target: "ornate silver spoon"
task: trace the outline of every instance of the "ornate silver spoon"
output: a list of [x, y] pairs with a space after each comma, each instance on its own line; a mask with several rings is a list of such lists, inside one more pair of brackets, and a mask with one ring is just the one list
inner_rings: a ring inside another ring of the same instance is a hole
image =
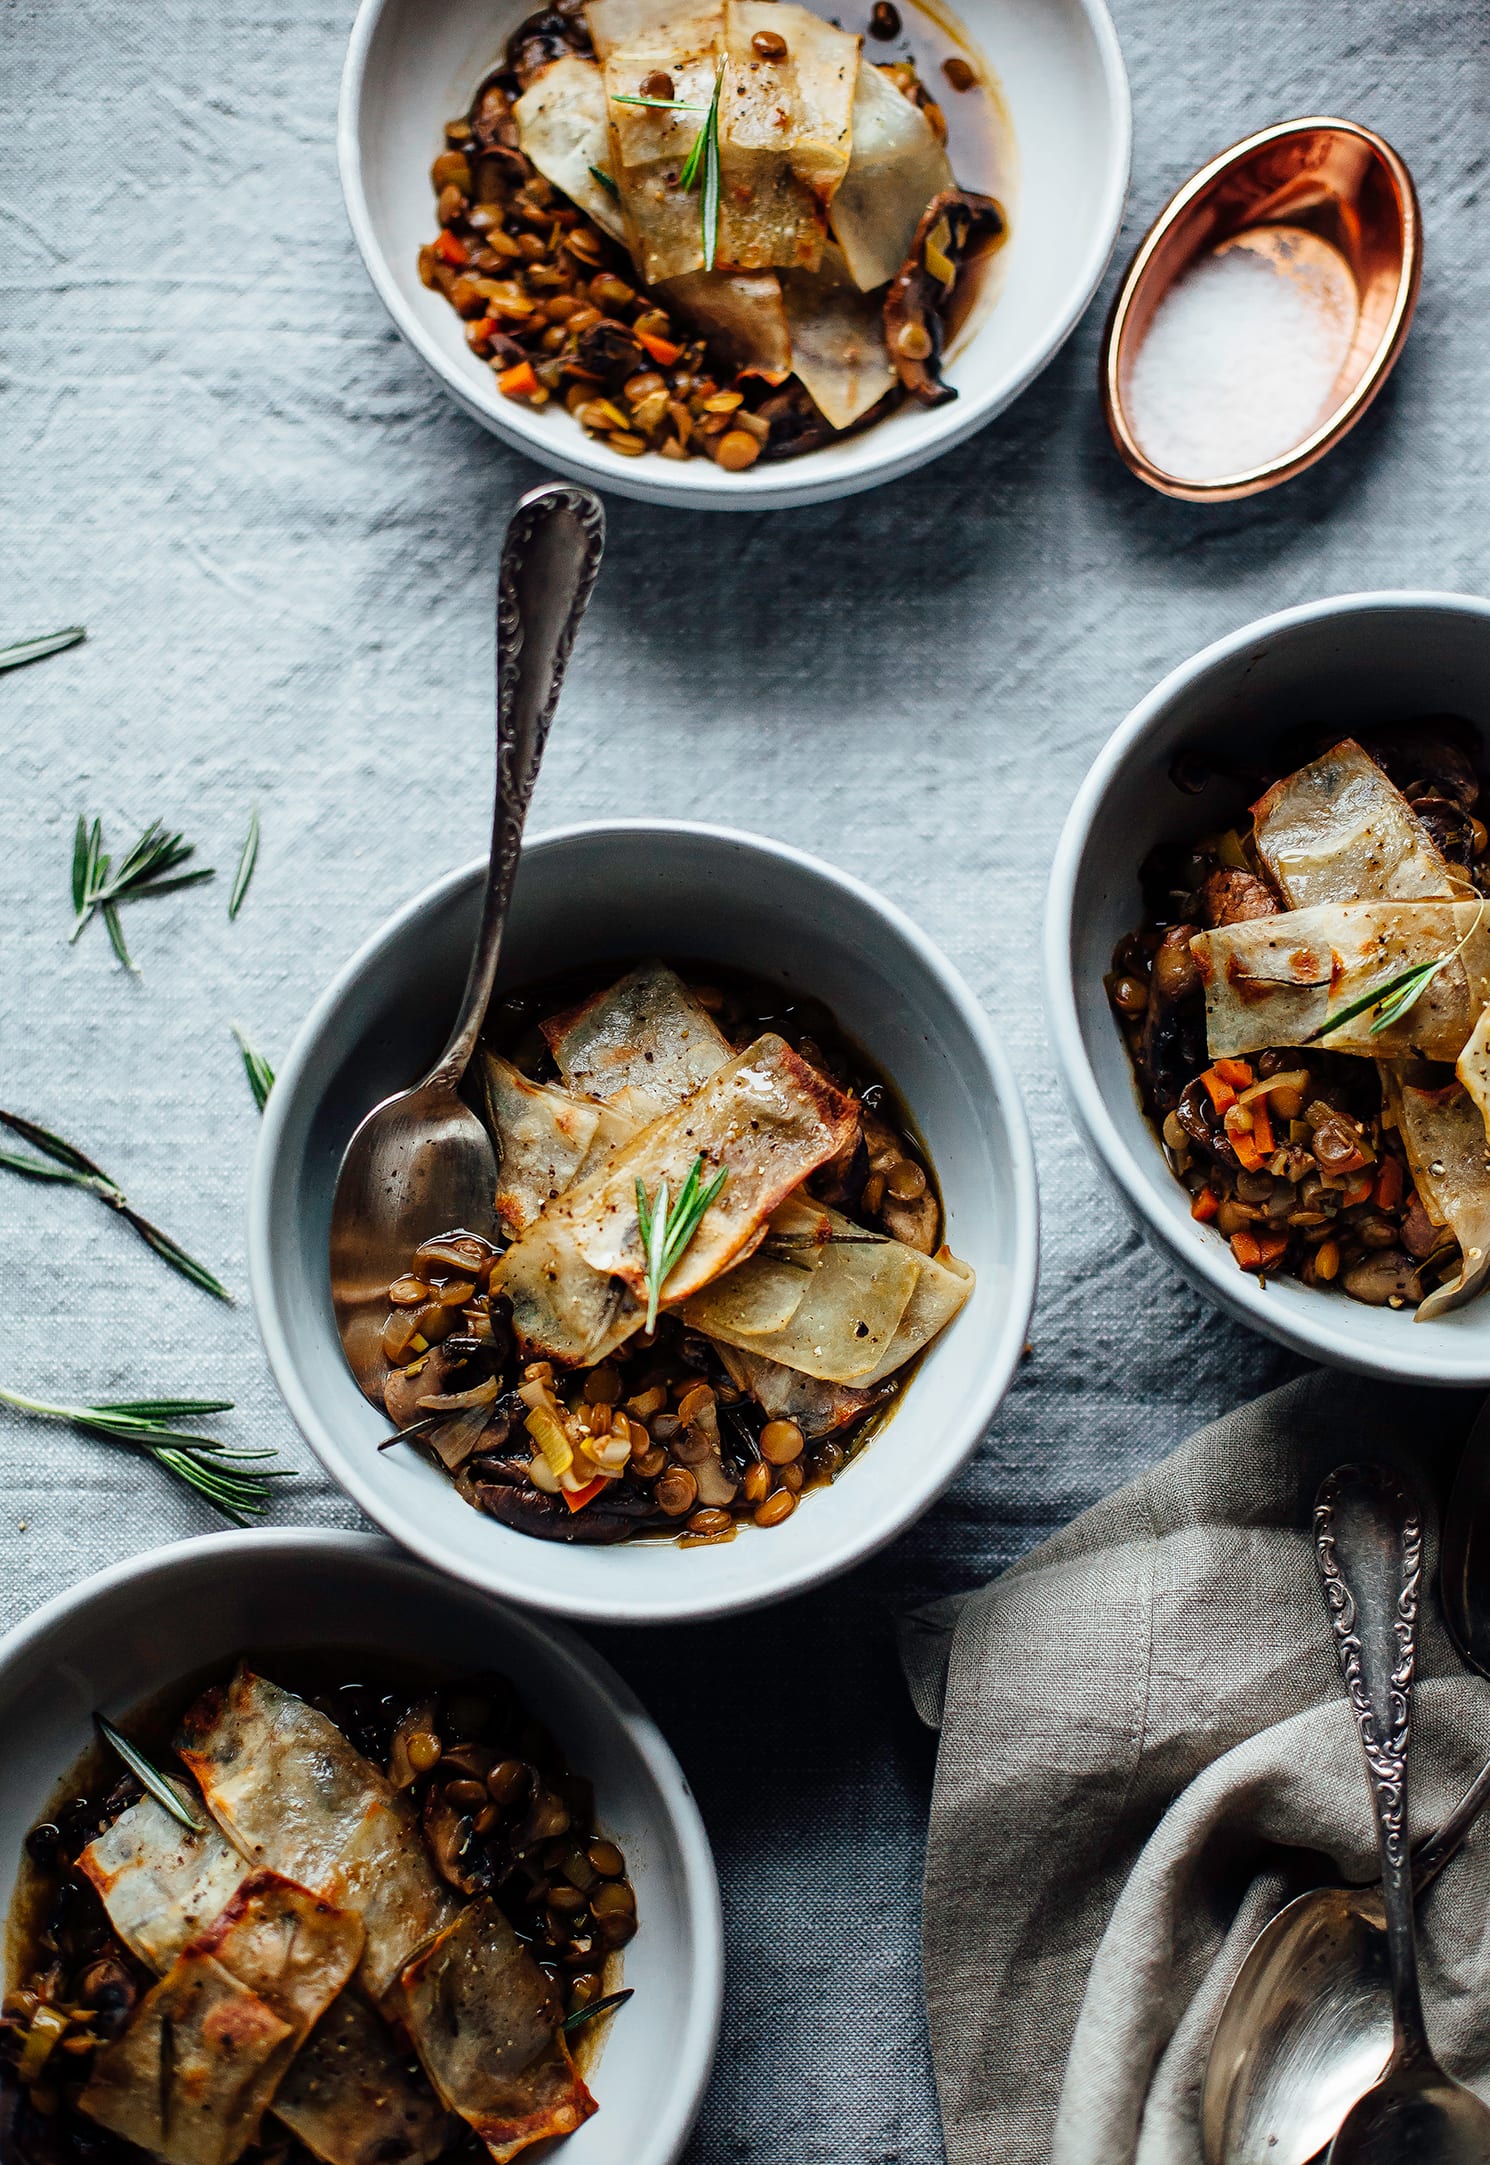
[[1422, 1561], [1422, 1529], [1417, 1509], [1396, 1476], [1377, 1466], [1342, 1467], [1322, 1484], [1315, 1510], [1316, 1552], [1334, 1627], [1338, 1660], [1364, 1752], [1377, 1827], [1393, 2004], [1394, 2049], [1382, 2075], [1348, 2112], [1327, 2152], [1327, 2165], [1486, 2165], [1490, 2158], [1490, 2109], [1440, 2068], [1429, 2046], [1420, 1995], [1407, 1826], [1407, 1763]]
[[330, 1252], [333, 1301], [345, 1354], [361, 1388], [377, 1402], [387, 1370], [381, 1348], [386, 1289], [423, 1238], [460, 1227], [480, 1232], [492, 1223], [497, 1169], [490, 1135], [458, 1091], [477, 1041], [493, 986], [528, 807], [574, 638], [597, 574], [605, 535], [600, 499], [580, 486], [548, 484], [522, 497], [507, 531], [498, 588], [496, 781], [491, 852], [481, 920], [456, 1023], [444, 1052], [421, 1082], [374, 1107], [355, 1132], [342, 1159], [333, 1205]]

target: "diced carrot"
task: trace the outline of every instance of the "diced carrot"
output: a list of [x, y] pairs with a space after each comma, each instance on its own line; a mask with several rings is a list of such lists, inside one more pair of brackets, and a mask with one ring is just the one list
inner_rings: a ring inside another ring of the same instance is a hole
[[1215, 1071], [1222, 1081], [1239, 1090], [1250, 1087], [1254, 1079], [1252, 1067], [1247, 1061], [1234, 1058], [1223, 1058], [1215, 1062]]
[[640, 343], [652, 360], [662, 367], [673, 366], [682, 355], [684, 348], [679, 344], [652, 334], [637, 332], [637, 336]]
[[1262, 1262], [1262, 1251], [1258, 1240], [1249, 1232], [1240, 1232], [1231, 1236], [1229, 1243], [1237, 1263], [1245, 1270], [1254, 1271], [1260, 1267]]
[[438, 235], [433, 245], [437, 253], [446, 263], [456, 266], [464, 266], [469, 262], [468, 253], [464, 243], [448, 229], [443, 229]]
[[1207, 1223], [1216, 1217], [1219, 1209], [1219, 1200], [1213, 1190], [1206, 1186], [1193, 1199], [1191, 1207], [1192, 1218], [1201, 1223]]
[[498, 373], [497, 381], [499, 390], [508, 397], [530, 397], [539, 390], [540, 386], [531, 362], [524, 360]]
[[1220, 1075], [1219, 1064], [1202, 1072], [1200, 1079], [1210, 1097], [1216, 1111], [1223, 1114], [1236, 1102], [1236, 1090]]
[[1258, 1099], [1243, 1107], [1236, 1105], [1229, 1107], [1224, 1116], [1225, 1132], [1244, 1170], [1259, 1171], [1273, 1153], [1274, 1143], [1265, 1101]]
[[1382, 1160], [1375, 1184], [1374, 1197], [1376, 1207], [1384, 1211], [1393, 1211], [1400, 1205], [1404, 1191], [1403, 1169], [1400, 1161], [1389, 1154]]
[[1256, 1235], [1256, 1244], [1259, 1251], [1261, 1268], [1270, 1269], [1280, 1263], [1288, 1245], [1288, 1234], [1284, 1232]]
[[483, 316], [467, 325], [467, 342], [475, 343], [487, 341], [498, 328], [496, 320], [489, 316]]
[[1252, 1102], [1250, 1109], [1253, 1115], [1252, 1138], [1260, 1158], [1271, 1156], [1275, 1148], [1267, 1098], [1262, 1098]]
[[1371, 1170], [1353, 1176], [1343, 1193], [1343, 1204], [1345, 1208], [1355, 1207], [1371, 1199], [1375, 1185], [1375, 1177]]
[[571, 1513], [577, 1513], [587, 1505], [607, 1484], [604, 1475], [598, 1475], [579, 1490], [572, 1491], [566, 1488], [561, 1488], [561, 1493]]

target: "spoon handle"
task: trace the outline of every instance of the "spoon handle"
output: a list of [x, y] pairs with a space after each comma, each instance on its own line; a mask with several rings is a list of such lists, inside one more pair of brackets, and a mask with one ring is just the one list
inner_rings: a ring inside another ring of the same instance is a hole
[[1316, 1555], [1333, 1626], [1338, 1661], [1363, 1750], [1377, 1828], [1399, 2054], [1403, 2060], [1429, 2055], [1418, 1978], [1407, 1820], [1407, 1760], [1422, 1567], [1422, 1520], [1412, 1499], [1396, 1475], [1379, 1466], [1357, 1465], [1339, 1468], [1320, 1486], [1314, 1516]]
[[1413, 1856], [1412, 1875], [1414, 1895], [1420, 1898], [1459, 1850], [1490, 1798], [1490, 1763], [1487, 1763], [1436, 1833], [1418, 1847]]
[[497, 718], [496, 773], [492, 840], [481, 922], [453, 1035], [427, 1081], [458, 1085], [472, 1056], [490, 1000], [529, 804], [574, 640], [597, 575], [604, 546], [605, 518], [600, 499], [585, 487], [550, 482], [523, 495], [509, 525], [503, 551], [497, 598]]

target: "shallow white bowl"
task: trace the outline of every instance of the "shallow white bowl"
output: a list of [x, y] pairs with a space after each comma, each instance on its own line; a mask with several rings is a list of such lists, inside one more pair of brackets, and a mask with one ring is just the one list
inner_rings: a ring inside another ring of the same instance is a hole
[[256, 1530], [175, 1543], [99, 1573], [50, 1602], [0, 1642], [0, 1727], [6, 1740], [6, 1776], [0, 1787], [0, 1916], [9, 1911], [25, 1836], [92, 1739], [94, 1709], [119, 1719], [137, 1705], [247, 1649], [271, 1662], [274, 1652], [341, 1648], [467, 1673], [488, 1668], [509, 1674], [536, 1716], [552, 1729], [575, 1770], [593, 1778], [602, 1825], [623, 1847], [637, 1895], [639, 1930], [625, 1952], [625, 1980], [637, 1994], [617, 2018], [589, 2082], [601, 2109], [553, 2155], [568, 2165], [673, 2165], [696, 2118], [712, 2066], [722, 2005], [723, 1953], [719, 1894], [708, 1840], [685, 1778], [664, 1739], [631, 1691], [596, 1654], [556, 1626], [534, 1622], [431, 1574], [371, 1534]]
[[[361, 0], [344, 70], [338, 125], [340, 175], [352, 229], [373, 283], [399, 331], [463, 410], [515, 447], [560, 473], [643, 500], [690, 508], [761, 509], [828, 501], [904, 474], [966, 439], [1019, 395], [1058, 351], [1094, 294], [1119, 229], [1129, 173], [1131, 127], [1128, 87], [1117, 39], [1102, 0], [957, 0], [956, 18], [999, 82], [1016, 139], [1019, 177], [1001, 295], [958, 345], [945, 374], [960, 396], [942, 408], [904, 410], [856, 437], [792, 460], [729, 475], [707, 460], [628, 459], [587, 438], [570, 415], [550, 408], [538, 413], [500, 395], [490, 369], [469, 352], [455, 311], [418, 281], [416, 254], [436, 229], [427, 168], [442, 146], [444, 121], [467, 108], [476, 83], [497, 63], [509, 32], [533, 9], [525, 0]], [[972, 173], [958, 176], [975, 189], [985, 183]]]
[[483, 865], [452, 873], [398, 913], [340, 972], [303, 1027], [269, 1100], [252, 1185], [248, 1242], [253, 1296], [268, 1356], [292, 1415], [334, 1479], [385, 1529], [432, 1563], [473, 1584], [547, 1610], [621, 1623], [716, 1615], [773, 1601], [827, 1579], [882, 1546], [923, 1512], [965, 1463], [1003, 1396], [1021, 1354], [1034, 1291], [1038, 1244], [1033, 1156], [1019, 1096], [988, 1022], [960, 977], [908, 919], [862, 884], [785, 845], [712, 827], [635, 821], [560, 829], [524, 847], [498, 991], [598, 958], [693, 957], [743, 969], [825, 1001], [844, 1030], [897, 1085], [927, 1144], [948, 1210], [947, 1240], [978, 1272], [973, 1297], [923, 1360], [888, 1423], [842, 1476], [776, 1529], [743, 1528], [734, 1542], [682, 1552], [672, 1542], [577, 1548], [514, 1532], [466, 1505], [448, 1481], [406, 1444], [379, 1452], [388, 1423], [359, 1393], [341, 1353], [329, 1293], [328, 1234], [335, 1178], [347, 1139], [372, 1105], [415, 1080], [437, 1055], [456, 1007], [474, 935]]
[[1055, 854], [1046, 917], [1047, 995], [1055, 1050], [1071, 1105], [1089, 1146], [1142, 1226], [1193, 1283], [1243, 1320], [1302, 1354], [1364, 1373], [1450, 1385], [1490, 1385], [1490, 1298], [1429, 1323], [1279, 1277], [1264, 1286], [1238, 1268], [1219, 1232], [1191, 1220], [1188, 1195], [1166, 1166], [1157, 1137], [1143, 1116], [1132, 1068], [1103, 984], [1116, 940], [1142, 920], [1138, 866], [1156, 842], [1219, 825], [1245, 804], [1246, 792], [1213, 782], [1200, 797], [1184, 796], [1169, 780], [1170, 763], [1183, 747], [1255, 752], [1300, 723], [1337, 723], [1342, 734], [1382, 722], [1441, 712], [1461, 714], [1490, 736], [1490, 601], [1432, 593], [1382, 593], [1339, 597], [1306, 604], [1248, 625], [1181, 665], [1138, 705], [1108, 741], [1077, 794]]

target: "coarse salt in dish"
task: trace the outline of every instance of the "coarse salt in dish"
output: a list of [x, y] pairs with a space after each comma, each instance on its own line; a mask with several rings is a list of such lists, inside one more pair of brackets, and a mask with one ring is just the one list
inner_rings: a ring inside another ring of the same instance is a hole
[[1168, 473], [1196, 481], [1214, 481], [1268, 464], [1299, 446], [1324, 419], [1356, 326], [1357, 298], [1348, 267], [1333, 249], [1302, 229], [1272, 228], [1236, 238], [1198, 261], [1166, 294], [1132, 363], [1126, 397], [1133, 434], [1147, 457]]

